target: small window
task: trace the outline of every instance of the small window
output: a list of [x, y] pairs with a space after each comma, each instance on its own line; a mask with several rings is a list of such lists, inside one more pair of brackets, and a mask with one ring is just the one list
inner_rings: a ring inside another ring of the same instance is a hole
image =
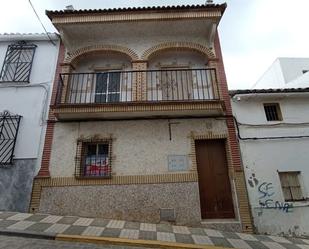
[[80, 155], [78, 155], [76, 165], [76, 170], [75, 175], [79, 178], [94, 178], [98, 177], [107, 178], [111, 177], [111, 141], [106, 141], [87, 142], [83, 141], [78, 143], [78, 150], [80, 151]]
[[265, 103], [264, 105], [264, 109], [267, 121], [282, 121], [282, 117], [280, 107], [281, 106], [277, 103]]
[[35, 50], [37, 46], [33, 44], [28, 44], [24, 42], [20, 42], [15, 44], [9, 45], [6, 54], [4, 62], [2, 68], [0, 78], [0, 82], [24, 82], [28, 83], [30, 79], [30, 74]]
[[21, 116], [17, 115], [14, 115], [7, 111], [2, 112], [4, 113], [0, 113], [0, 166], [4, 166], [11, 165], [13, 162], [14, 153], [15, 145], [19, 127]]
[[302, 194], [301, 188], [299, 180], [300, 172], [279, 172], [279, 175], [283, 194], [285, 201], [299, 201], [304, 200], [304, 198]]

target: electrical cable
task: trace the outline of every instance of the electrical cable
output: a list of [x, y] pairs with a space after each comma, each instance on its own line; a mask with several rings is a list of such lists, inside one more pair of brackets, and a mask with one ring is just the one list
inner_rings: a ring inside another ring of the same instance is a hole
[[28, 0], [29, 4], [31, 5], [32, 9], [34, 12], [38, 20], [43, 28], [45, 32], [45, 33], [49, 39], [51, 43], [55, 46], [56, 46], [56, 44], [52, 39], [46, 29], [41, 20], [34, 7], [31, 1], [32, 0]]

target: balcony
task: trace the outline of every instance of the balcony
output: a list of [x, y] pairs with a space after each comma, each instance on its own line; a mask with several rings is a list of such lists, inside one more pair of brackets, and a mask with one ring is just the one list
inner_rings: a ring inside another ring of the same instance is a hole
[[55, 106], [53, 107], [56, 117], [60, 120], [105, 119], [134, 118], [148, 118], [195, 116], [209, 116], [223, 114], [222, 102], [220, 100], [216, 74], [216, 70], [212, 68], [206, 69], [184, 69], [162, 70], [130, 71], [102, 71], [94, 73], [79, 73], [61, 74], [58, 89]]

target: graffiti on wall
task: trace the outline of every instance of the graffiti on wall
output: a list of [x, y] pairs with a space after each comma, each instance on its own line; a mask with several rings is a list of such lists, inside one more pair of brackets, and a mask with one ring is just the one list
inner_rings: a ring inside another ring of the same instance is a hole
[[278, 201], [273, 199], [275, 195], [275, 191], [274, 188], [273, 183], [269, 182], [260, 182], [256, 176], [254, 172], [250, 175], [248, 179], [248, 183], [250, 187], [255, 189], [258, 193], [259, 205], [261, 209], [259, 215], [261, 215], [263, 211], [263, 209], [273, 209], [284, 212], [284, 213], [288, 213], [293, 211], [293, 204], [291, 203]]

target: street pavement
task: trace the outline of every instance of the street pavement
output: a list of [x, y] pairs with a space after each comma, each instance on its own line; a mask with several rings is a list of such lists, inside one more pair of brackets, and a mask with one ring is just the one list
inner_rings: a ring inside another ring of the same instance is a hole
[[260, 235], [221, 231], [196, 227], [177, 226], [169, 224], [160, 224], [142, 223], [119, 220], [112, 220], [97, 218], [88, 218], [72, 216], [63, 216], [43, 214], [18, 213], [8, 212], [0, 212], [0, 234], [4, 235], [8, 232], [14, 232], [36, 234], [54, 237], [65, 235], [71, 235], [105, 237], [135, 240], [147, 240], [163, 242], [192, 244], [201, 245], [212, 245], [230, 248], [249, 249], [309, 249], [309, 240], [307, 239], [273, 236]]
[[42, 239], [37, 239], [20, 237], [8, 236], [0, 236], [0, 249], [148, 249], [150, 248], [140, 247], [119, 246], [111, 245], [98, 245], [86, 243], [65, 242], [61, 241], [50, 240]]

